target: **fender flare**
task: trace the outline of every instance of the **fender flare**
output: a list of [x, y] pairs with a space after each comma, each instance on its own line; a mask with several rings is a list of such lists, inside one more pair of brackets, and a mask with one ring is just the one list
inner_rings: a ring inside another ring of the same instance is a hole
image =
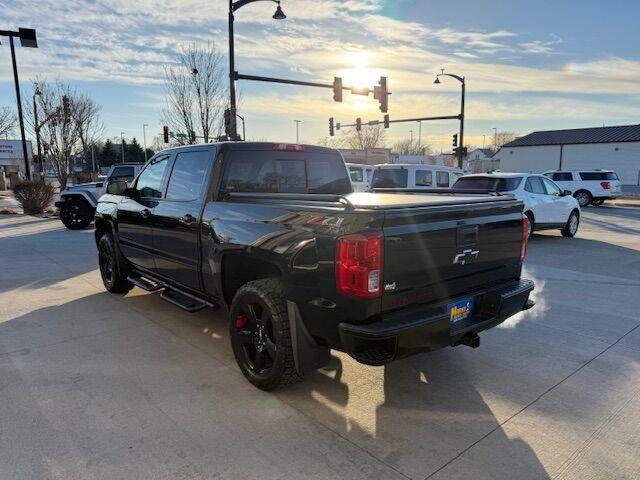
[[97, 200], [94, 195], [90, 192], [85, 190], [77, 190], [75, 191], [64, 191], [60, 194], [60, 198], [65, 200], [69, 198], [82, 198], [88, 203], [91, 208], [95, 209], [97, 205]]

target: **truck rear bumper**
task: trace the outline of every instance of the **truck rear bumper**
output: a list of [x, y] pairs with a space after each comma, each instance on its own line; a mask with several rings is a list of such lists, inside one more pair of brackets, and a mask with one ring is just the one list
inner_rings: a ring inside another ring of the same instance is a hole
[[[413, 307], [382, 315], [379, 321], [362, 325], [339, 323], [339, 330], [343, 348], [350, 355], [359, 362], [370, 365], [383, 365], [395, 360], [421, 352], [432, 351], [448, 346], [453, 346], [463, 343], [468, 344], [470, 339], [475, 339], [478, 332], [494, 327], [519, 312], [532, 307], [533, 303], [528, 300], [530, 292], [534, 289], [534, 282], [523, 279], [509, 282], [437, 303]], [[474, 307], [472, 315], [468, 318], [452, 325], [447, 305], [473, 297]]]

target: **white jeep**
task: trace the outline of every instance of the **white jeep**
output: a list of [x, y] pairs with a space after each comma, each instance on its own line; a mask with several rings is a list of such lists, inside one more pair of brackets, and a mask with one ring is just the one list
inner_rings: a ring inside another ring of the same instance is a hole
[[106, 192], [106, 188], [109, 181], [119, 180], [123, 180], [129, 183], [135, 178], [142, 168], [144, 164], [136, 163], [121, 163], [112, 166], [105, 180], [101, 181], [74, 185], [68, 187], [60, 193], [60, 200], [54, 203], [59, 209], [61, 222], [69, 229], [85, 229], [93, 220], [98, 199]]

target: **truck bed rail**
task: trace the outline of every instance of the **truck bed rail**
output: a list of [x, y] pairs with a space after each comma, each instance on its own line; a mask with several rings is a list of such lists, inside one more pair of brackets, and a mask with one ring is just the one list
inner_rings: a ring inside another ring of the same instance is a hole
[[314, 201], [321, 202], [340, 203], [348, 210], [353, 210], [356, 208], [353, 204], [345, 195], [335, 194], [292, 193], [275, 193], [253, 192], [226, 192], [223, 197], [224, 200], [239, 199], [250, 199], [254, 198], [258, 199], [277, 200], [304, 201]]

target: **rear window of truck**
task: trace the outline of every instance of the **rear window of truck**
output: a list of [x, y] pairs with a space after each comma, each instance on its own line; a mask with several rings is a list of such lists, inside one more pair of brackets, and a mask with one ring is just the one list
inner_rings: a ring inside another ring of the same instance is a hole
[[399, 168], [379, 168], [374, 171], [372, 179], [372, 188], [407, 188], [407, 183], [408, 173], [407, 169]]
[[456, 190], [474, 190], [502, 192], [512, 191], [518, 188], [522, 180], [522, 177], [497, 178], [491, 177], [463, 177], [458, 179], [452, 188]]
[[222, 192], [279, 193], [298, 193], [343, 194], [350, 193], [352, 189], [346, 166], [340, 156], [328, 153], [282, 152], [274, 151], [234, 151], [229, 153], [225, 161], [225, 171], [223, 177]]

